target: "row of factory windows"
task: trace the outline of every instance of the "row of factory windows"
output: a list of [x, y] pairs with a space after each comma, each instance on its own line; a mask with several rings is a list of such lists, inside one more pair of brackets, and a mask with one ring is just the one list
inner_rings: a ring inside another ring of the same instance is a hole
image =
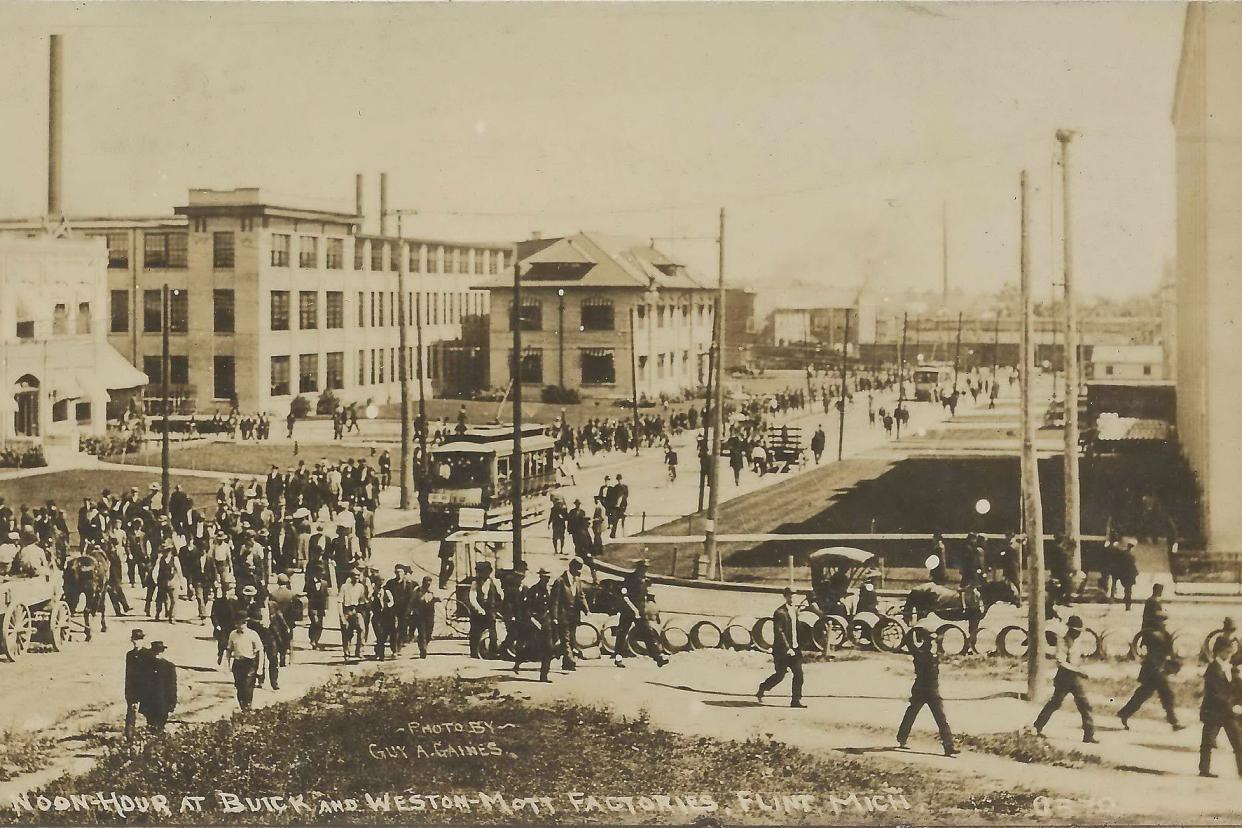
[[[415, 309], [420, 312], [423, 324], [458, 324], [465, 316], [486, 314], [488, 309], [488, 294], [480, 292], [410, 292], [407, 297], [409, 313], [413, 322]], [[358, 328], [393, 326], [399, 321], [395, 292], [364, 292], [357, 293], [356, 324]], [[213, 330], [217, 333], [235, 333], [235, 298], [233, 289], [215, 289], [213, 293]], [[162, 333], [164, 312], [162, 290], [144, 290], [142, 296], [142, 332], [147, 333]], [[169, 292], [168, 320], [170, 333], [189, 333], [189, 290], [179, 289]], [[118, 289], [110, 292], [110, 332], [116, 334], [130, 332], [130, 290]], [[298, 307], [298, 330], [314, 330], [320, 326], [320, 293], [316, 291], [297, 291]], [[271, 291], [270, 329], [274, 331], [290, 331], [292, 291]], [[344, 291], [325, 291], [324, 327], [328, 329], [345, 328]], [[68, 333], [67, 313], [64, 305], [57, 305], [54, 320], [54, 333]], [[89, 303], [80, 306], [77, 324], [77, 333], [89, 333]]]
[[[577, 349], [582, 385], [604, 385], [616, 383], [615, 353], [613, 349], [589, 347]], [[544, 348], [523, 348], [519, 369], [520, 381], [524, 384], [547, 384], [553, 381], [564, 382], [564, 378], [545, 373]], [[655, 363], [655, 379], [661, 379], [677, 377], [678, 354], [674, 352], [656, 354]], [[637, 358], [637, 369], [636, 380], [640, 385], [648, 380], [649, 360], [645, 354]], [[690, 377], [691, 367], [690, 351], [682, 351], [680, 355], [681, 377]], [[509, 375], [513, 379], [513, 349], [508, 350]], [[564, 355], [558, 351], [554, 356], [558, 363], [555, 370], [559, 371]], [[704, 355], [699, 355], [698, 371], [702, 373]]]
[[[700, 323], [707, 324], [711, 305], [704, 303], [693, 304], [688, 302], [679, 304], [659, 304], [652, 306], [641, 304], [636, 307], [636, 325], [644, 328], [649, 314], [655, 317], [657, 329], [676, 324], [679, 311], [682, 320], [690, 322], [692, 313], [697, 312]], [[585, 297], [579, 304], [579, 331], [608, 331], [617, 329], [617, 321], [613, 301], [605, 297]], [[544, 302], [534, 298], [523, 298], [520, 317], [521, 329], [525, 331], [539, 331], [544, 329]], [[559, 297], [555, 306], [555, 313], [559, 316], [570, 306], [563, 297]], [[516, 321], [514, 302], [509, 303], [509, 330], [513, 330]], [[554, 331], [558, 320], [553, 326]]]
[[[461, 248], [439, 245], [408, 243], [408, 268], [411, 273], [482, 274], [496, 275], [505, 265], [505, 251], [476, 248]], [[188, 234], [183, 231], [158, 231], [143, 233], [143, 266], [152, 269], [185, 269], [188, 265]], [[296, 261], [299, 268], [345, 269], [344, 238], [297, 235], [296, 240]], [[394, 271], [398, 269], [398, 245], [377, 239], [371, 240], [369, 259], [363, 239], [355, 239], [353, 270]], [[236, 261], [235, 234], [231, 231], [212, 232], [212, 263], [214, 269], [233, 269]], [[108, 268], [127, 269], [130, 265], [129, 234], [124, 232], [99, 233], [108, 243]], [[282, 233], [271, 233], [270, 264], [275, 267], [289, 267], [293, 261], [294, 235]], [[321, 263], [320, 246], [324, 252]]]

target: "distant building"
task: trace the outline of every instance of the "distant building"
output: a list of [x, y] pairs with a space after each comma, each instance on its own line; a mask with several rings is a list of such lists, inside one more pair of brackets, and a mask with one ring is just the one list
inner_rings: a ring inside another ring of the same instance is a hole
[[102, 241], [82, 237], [60, 238], [42, 232], [30, 237], [0, 237], [0, 448], [42, 447], [49, 460], [78, 453], [79, 434], [99, 435], [104, 432], [110, 392], [146, 386], [148, 379], [107, 343], [107, 252]]
[[725, 319], [725, 354], [724, 363], [726, 371], [750, 363], [753, 359], [753, 346], [758, 342], [758, 334], [755, 323], [755, 291], [741, 288], [726, 288], [725, 295], [726, 314]]
[[1142, 380], [1155, 381], [1164, 379], [1164, 348], [1159, 345], [1101, 345], [1092, 347], [1083, 367], [1083, 376], [1085, 380]]
[[836, 290], [825, 288], [815, 292], [813, 305], [775, 308], [771, 313], [769, 326], [772, 344], [777, 346], [796, 345], [821, 345], [832, 351], [840, 352], [842, 344], [846, 339], [848, 317], [848, 339], [851, 353], [856, 353], [859, 342], [875, 335], [875, 310], [868, 297], [856, 290]]
[[1238, 220], [1242, 191], [1242, 4], [1193, 2], [1188, 5], [1172, 116], [1176, 137], [1177, 219], [1176, 295], [1177, 423], [1180, 444], [1201, 488], [1201, 509], [1208, 550], [1242, 553], [1242, 510], [1237, 507], [1238, 487], [1242, 477], [1242, 407], [1239, 403], [1239, 379], [1242, 375], [1242, 349], [1239, 345], [1242, 305], [1242, 238]]
[[[194, 189], [174, 216], [147, 218], [70, 218], [69, 223], [78, 233], [105, 239], [107, 275], [103, 322], [108, 342], [152, 378], [161, 376], [163, 325], [170, 325], [170, 378], [175, 396], [187, 399], [198, 411], [227, 410], [234, 398], [242, 410], [286, 414], [292, 399], [300, 394], [312, 402], [326, 389], [345, 402], [389, 402], [398, 398], [397, 238], [362, 232], [362, 204], [357, 213], [293, 206], [254, 187], [224, 191]], [[421, 307], [428, 395], [447, 381], [442, 372], [459, 364], [439, 346], [461, 340], [463, 322], [489, 313], [487, 293], [470, 287], [473, 280], [502, 271], [512, 263], [508, 245], [467, 244], [407, 237], [410, 377], [415, 377], [414, 306]], [[0, 236], [38, 233], [38, 221], [1, 221]], [[164, 283], [174, 290], [168, 320], [162, 319], [161, 290]]]
[[512, 372], [512, 323], [520, 316], [522, 328], [521, 382], [525, 386], [561, 386], [589, 396], [624, 398], [635, 392], [650, 399], [696, 387], [705, 383], [712, 336], [715, 292], [690, 274], [684, 265], [646, 242], [591, 233], [581, 233], [561, 238], [533, 239], [517, 244], [516, 255], [521, 272], [522, 306], [518, 315], [513, 312], [512, 270], [507, 277], [476, 283], [491, 292], [493, 304], [490, 332], [490, 381], [493, 386], [508, 385]]

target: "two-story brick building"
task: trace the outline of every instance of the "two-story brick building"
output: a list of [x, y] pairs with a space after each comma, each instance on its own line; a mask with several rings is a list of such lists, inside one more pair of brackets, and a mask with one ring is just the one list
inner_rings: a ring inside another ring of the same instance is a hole
[[[580, 232], [563, 238], [535, 238], [516, 245], [522, 292], [521, 318], [523, 347], [520, 373], [523, 386], [560, 386], [596, 397], [630, 397], [635, 386], [639, 395], [652, 399], [701, 386], [706, 380], [714, 317], [715, 292], [689, 273], [684, 265], [652, 246], [637, 240]], [[497, 387], [510, 382], [512, 364], [513, 274], [511, 268], [506, 276], [479, 284], [491, 292], [495, 312], [490, 316], [490, 382]]]

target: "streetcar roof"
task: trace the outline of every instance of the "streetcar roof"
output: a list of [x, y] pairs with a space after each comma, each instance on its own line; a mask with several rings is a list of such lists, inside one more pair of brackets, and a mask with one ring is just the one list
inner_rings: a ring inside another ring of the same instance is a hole
[[[432, 455], [457, 454], [490, 455], [507, 456], [513, 454], [513, 446], [511, 440], [505, 441], [498, 441], [487, 443], [476, 443], [461, 441], [455, 441], [434, 447], [430, 450]], [[532, 436], [524, 436], [522, 440], [522, 449], [524, 453], [534, 451], [553, 448], [555, 443], [554, 439], [542, 434]]]

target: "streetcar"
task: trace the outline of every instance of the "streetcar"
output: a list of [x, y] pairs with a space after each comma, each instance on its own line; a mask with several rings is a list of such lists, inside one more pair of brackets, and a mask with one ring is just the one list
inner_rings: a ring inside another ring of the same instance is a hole
[[913, 373], [914, 397], [915, 401], [928, 401], [934, 398], [936, 389], [940, 390], [941, 396], [951, 394], [954, 381], [954, 373], [951, 366], [927, 364], [918, 366]]
[[[431, 448], [428, 459], [430, 480], [427, 514], [423, 525], [436, 534], [445, 535], [459, 529], [502, 529], [514, 525], [511, 482], [514, 457], [513, 430], [510, 424], [467, 428], [464, 433], [453, 435], [449, 442]], [[523, 503], [520, 521], [525, 525], [541, 520], [549, 507], [548, 495], [558, 484], [554, 452], [555, 441], [545, 434], [543, 425], [522, 425], [521, 470]]]

